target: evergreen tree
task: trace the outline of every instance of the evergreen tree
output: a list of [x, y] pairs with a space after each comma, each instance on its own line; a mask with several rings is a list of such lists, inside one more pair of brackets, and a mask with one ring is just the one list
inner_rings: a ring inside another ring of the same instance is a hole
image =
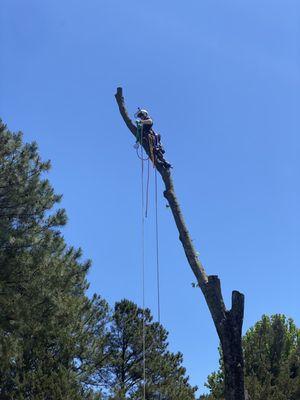
[[143, 335], [145, 339], [145, 356], [146, 398], [149, 400], [153, 399], [170, 400], [180, 399], [184, 400], [195, 399], [194, 394], [196, 389], [189, 384], [188, 379], [185, 375], [185, 370], [182, 366], [182, 353], [173, 354], [167, 350], [167, 331], [159, 324], [154, 322], [149, 309], [145, 309], [145, 313], [133, 303], [127, 300], [124, 300], [115, 304], [115, 307], [110, 328], [110, 358], [107, 367], [107, 380], [105, 383], [106, 388], [110, 394], [110, 399], [139, 399], [143, 398], [144, 371], [143, 364], [143, 348], [144, 350]]
[[61, 197], [55, 194], [49, 182], [42, 176], [50, 169], [50, 163], [41, 160], [35, 143], [23, 145], [21, 133], [13, 134], [0, 122], [0, 360], [0, 399], [32, 400], [81, 399], [93, 397], [89, 387], [88, 377], [91, 373], [92, 364], [90, 358], [93, 349], [97, 348], [98, 358], [103, 345], [103, 336], [99, 333], [105, 329], [101, 321], [106, 318], [107, 304], [97, 296], [90, 300], [86, 297], [85, 292], [88, 286], [86, 276], [90, 263], [81, 261], [81, 251], [67, 247], [59, 231], [66, 222], [65, 212], [57, 207]]
[[[292, 319], [288, 319], [282, 315], [277, 314], [270, 317], [264, 315], [261, 320], [256, 323], [254, 327], [249, 329], [243, 339], [243, 343], [245, 362], [245, 382], [248, 393], [251, 400], [300, 400], [300, 330], [295, 325]], [[209, 376], [206, 386], [210, 389], [210, 394], [202, 397], [203, 399], [214, 400], [220, 400], [224, 398], [224, 391], [222, 362], [219, 371], [214, 373]]]

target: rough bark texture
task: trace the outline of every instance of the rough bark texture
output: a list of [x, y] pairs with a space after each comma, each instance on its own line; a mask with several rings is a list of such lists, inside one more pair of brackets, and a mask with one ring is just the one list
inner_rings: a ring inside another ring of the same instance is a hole
[[[245, 400], [244, 379], [244, 367], [241, 336], [244, 312], [244, 295], [236, 291], [232, 291], [232, 305], [230, 310], [226, 309], [223, 299], [219, 277], [212, 275], [208, 277], [200, 261], [191, 239], [182, 214], [180, 206], [176, 197], [170, 169], [165, 168], [160, 164], [156, 163], [156, 167], [162, 178], [165, 185], [164, 197], [166, 198], [171, 209], [179, 234], [179, 238], [182, 244], [189, 264], [197, 280], [197, 282], [204, 296], [214, 322], [221, 344], [223, 355], [225, 378], [225, 396], [226, 400]], [[115, 96], [122, 117], [125, 123], [134, 136], [136, 136], [136, 126], [131, 120], [126, 109], [122, 89], [119, 87]], [[144, 140], [142, 145], [149, 157], [149, 150], [148, 141]]]

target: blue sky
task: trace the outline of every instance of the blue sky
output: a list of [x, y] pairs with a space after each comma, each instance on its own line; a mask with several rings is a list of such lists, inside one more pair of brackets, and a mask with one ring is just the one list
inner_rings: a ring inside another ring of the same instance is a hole
[[[238, 289], [246, 295], [245, 330], [264, 314], [284, 313], [300, 323], [299, 298], [300, 226], [299, 141], [300, 72], [299, 35], [300, 5], [298, 1], [255, 0], [247, 1], [196, 0], [182, 1], [52, 0], [2, 0], [0, 20], [1, 49], [0, 64], [0, 114], [11, 130], [22, 130], [26, 141], [37, 140], [43, 159], [51, 158], [53, 166], [50, 178], [57, 192], [64, 194], [62, 205], [68, 211], [69, 223], [63, 234], [69, 243], [83, 248], [85, 257], [93, 259], [93, 266], [89, 275], [91, 293], [98, 292], [111, 303], [126, 296], [141, 304], [140, 228], [140, 164], [132, 147], [134, 142], [119, 115], [114, 98], [116, 86], [123, 86], [129, 111], [133, 114], [137, 106], [147, 107], [155, 121], [155, 127], [162, 135], [168, 158], [173, 164], [176, 189], [193, 239], [208, 273], [220, 275], [226, 301], [229, 306], [231, 289]], [[190, 380], [202, 389], [206, 376], [217, 367], [218, 342], [208, 310], [200, 291], [192, 288], [193, 276], [185, 259], [171, 214], [160, 194], [159, 209], [161, 263], [162, 322], [169, 331], [171, 350], [182, 350]], [[153, 181], [151, 176], [149, 215], [146, 228], [146, 302], [156, 313], [155, 291]]]

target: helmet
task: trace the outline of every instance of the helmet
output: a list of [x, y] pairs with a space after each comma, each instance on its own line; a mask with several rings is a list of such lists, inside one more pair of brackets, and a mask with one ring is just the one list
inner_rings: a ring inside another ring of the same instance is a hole
[[135, 118], [146, 117], [150, 116], [149, 115], [148, 111], [147, 110], [138, 108], [137, 112], [134, 114]]

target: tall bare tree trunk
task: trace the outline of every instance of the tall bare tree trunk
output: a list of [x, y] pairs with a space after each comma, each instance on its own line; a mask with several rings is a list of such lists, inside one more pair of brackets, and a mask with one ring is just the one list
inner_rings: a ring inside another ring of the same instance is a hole
[[[237, 291], [232, 291], [232, 302], [231, 309], [227, 310], [224, 304], [219, 277], [214, 275], [208, 276], [205, 271], [203, 266], [200, 261], [191, 239], [182, 214], [180, 206], [176, 197], [170, 169], [165, 168], [162, 164], [156, 163], [156, 167], [162, 178], [165, 185], [164, 197], [166, 198], [171, 209], [179, 234], [179, 238], [182, 244], [189, 264], [197, 280], [197, 282], [204, 296], [216, 328], [221, 344], [223, 355], [225, 378], [225, 396], [226, 400], [245, 400], [244, 379], [244, 366], [241, 336], [244, 312], [244, 295]], [[136, 126], [131, 120], [126, 109], [123, 95], [122, 88], [118, 87], [115, 96], [122, 117], [128, 128], [135, 137], [136, 135]], [[144, 140], [142, 144], [149, 157], [150, 152], [148, 141]]]

